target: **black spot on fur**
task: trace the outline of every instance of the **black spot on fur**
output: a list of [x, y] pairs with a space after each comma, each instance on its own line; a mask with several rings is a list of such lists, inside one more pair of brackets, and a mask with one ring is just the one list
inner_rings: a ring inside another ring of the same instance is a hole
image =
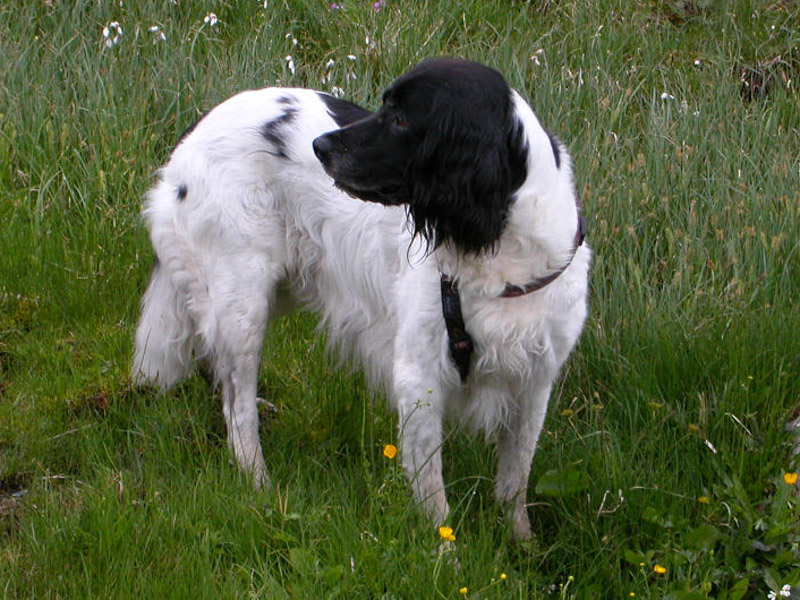
[[208, 115], [209, 111], [205, 111], [199, 119], [198, 119], [182, 132], [177, 141], [175, 145], [175, 149], [186, 138], [190, 135], [201, 121]]
[[371, 115], [371, 112], [351, 102], [337, 98], [328, 94], [322, 93], [317, 93], [326, 105], [329, 114], [336, 122], [339, 127], [343, 127]]
[[560, 169], [561, 163], [561, 159], [560, 152], [559, 143], [556, 137], [549, 131], [545, 130], [549, 139], [552, 150], [554, 156], [555, 162], [557, 169]]
[[178, 188], [177, 193], [177, 197], [179, 201], [183, 201], [187, 197], [188, 191], [186, 184], [181, 184]]
[[282, 158], [288, 158], [285, 138], [283, 134], [283, 129], [294, 121], [297, 116], [297, 109], [288, 105], [281, 115], [263, 125], [261, 129], [261, 134], [274, 148], [273, 154]]
[[294, 105], [296, 104], [296, 100], [294, 97], [290, 96], [282, 96], [277, 99], [278, 104], [290, 105]]

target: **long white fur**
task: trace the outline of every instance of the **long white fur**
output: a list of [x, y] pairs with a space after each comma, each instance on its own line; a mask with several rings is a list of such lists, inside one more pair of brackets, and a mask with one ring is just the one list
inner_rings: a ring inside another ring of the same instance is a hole
[[[306, 89], [267, 89], [240, 93], [209, 112], [177, 146], [146, 201], [144, 213], [158, 261], [145, 297], [137, 334], [132, 376], [137, 383], [153, 382], [165, 388], [185, 378], [196, 360], [209, 360], [221, 392], [230, 445], [241, 467], [251, 473], [257, 486], [269, 482], [258, 433], [256, 386], [265, 329], [271, 318], [299, 306], [318, 311], [334, 345], [361, 362], [374, 385], [384, 387], [398, 413], [403, 464], [415, 494], [438, 524], [449, 514], [440, 462], [445, 418], [497, 436], [498, 449], [497, 499], [511, 504], [514, 536], [527, 537], [530, 533], [525, 498], [531, 462], [542, 427], [553, 380], [577, 340], [586, 318], [587, 275], [591, 251], [583, 244], [568, 267], [549, 287], [517, 298], [498, 298], [507, 283], [523, 284], [562, 266], [570, 256], [578, 220], [570, 162], [565, 148], [560, 147], [561, 167], [557, 168], [549, 138], [525, 101], [513, 91], [513, 104], [526, 134], [529, 151], [528, 177], [517, 194], [495, 253], [474, 257], [443, 246], [430, 253], [410, 234], [404, 209], [361, 202], [338, 191], [313, 155], [311, 140], [338, 127], [317, 93]], [[439, 287], [441, 271], [458, 279], [465, 323], [476, 344], [468, 381], [463, 385], [448, 352]], [[286, 158], [261, 133], [263, 125], [280, 117], [290, 99], [297, 113], [281, 132]]]

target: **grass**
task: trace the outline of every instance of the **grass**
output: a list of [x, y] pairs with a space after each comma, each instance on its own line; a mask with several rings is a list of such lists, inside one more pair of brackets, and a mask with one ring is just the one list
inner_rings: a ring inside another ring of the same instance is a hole
[[[800, 385], [800, 94], [800, 9], [795, 1], [480, 1], [429, 3], [389, 0], [376, 12], [369, 1], [344, 0], [336, 11], [322, 0], [215, 2], [6, 2], [0, 9], [0, 424], [0, 595], [7, 598], [622, 598], [760, 598], [800, 581], [798, 486], [783, 479], [798, 468], [784, 424], [796, 415]], [[420, 59], [443, 54], [473, 58], [496, 67], [528, 98], [544, 124], [570, 143], [594, 253], [590, 320], [554, 396], [533, 469], [530, 495], [534, 542], [513, 545], [491, 493], [494, 456], [480, 441], [446, 440], [445, 457], [458, 564], [440, 551], [438, 536], [414, 506], [396, 462], [382, 456], [383, 445], [395, 441], [395, 421], [380, 398], [372, 400], [360, 375], [343, 372], [327, 357], [311, 316], [296, 316], [278, 323], [267, 339], [260, 385], [279, 413], [265, 414], [262, 439], [275, 487], [257, 494], [229, 463], [218, 401], [199, 377], [162, 396], [129, 387], [131, 336], [152, 256], [138, 213], [141, 197], [181, 132], [210, 107], [240, 89], [277, 85], [322, 87], [374, 108], [384, 86]], [[123, 27], [117, 44], [106, 47], [102, 29], [114, 20]], [[212, 10], [220, 22], [203, 23]]]

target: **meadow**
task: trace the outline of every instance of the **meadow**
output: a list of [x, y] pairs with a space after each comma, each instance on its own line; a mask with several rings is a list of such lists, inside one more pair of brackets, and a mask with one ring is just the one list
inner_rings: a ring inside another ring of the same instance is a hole
[[[800, 7], [796, 0], [569, 0], [329, 1], [317, 0], [9, 0], [0, 11], [0, 598], [520, 598], [670, 598], [676, 600], [800, 597], [800, 535], [800, 505], [792, 433], [785, 427], [800, 411]], [[129, 368], [138, 303], [154, 259], [138, 212], [145, 192], [183, 130], [214, 105], [239, 90], [270, 85], [316, 87], [376, 109], [382, 88], [422, 58], [441, 55], [468, 57], [499, 69], [571, 150], [594, 257], [587, 328], [556, 387], [531, 475], [533, 541], [513, 544], [502, 511], [492, 500], [493, 451], [481, 441], [450, 434], [443, 448], [456, 548], [444, 552], [439, 535], [414, 505], [397, 460], [382, 454], [396, 439], [396, 421], [380, 395], [373, 397], [358, 372], [338, 367], [311, 315], [292, 316], [278, 323], [266, 338], [259, 390], [278, 410], [262, 412], [262, 440], [274, 487], [257, 493], [229, 462], [219, 401], [200, 375], [165, 394], [130, 387]]]

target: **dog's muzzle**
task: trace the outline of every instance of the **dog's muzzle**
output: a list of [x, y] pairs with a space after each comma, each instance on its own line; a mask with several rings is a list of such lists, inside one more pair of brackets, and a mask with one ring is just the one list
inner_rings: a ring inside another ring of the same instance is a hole
[[323, 165], [327, 169], [330, 163], [331, 154], [338, 145], [334, 140], [332, 134], [325, 134], [313, 140], [312, 145], [313, 150], [317, 158]]

